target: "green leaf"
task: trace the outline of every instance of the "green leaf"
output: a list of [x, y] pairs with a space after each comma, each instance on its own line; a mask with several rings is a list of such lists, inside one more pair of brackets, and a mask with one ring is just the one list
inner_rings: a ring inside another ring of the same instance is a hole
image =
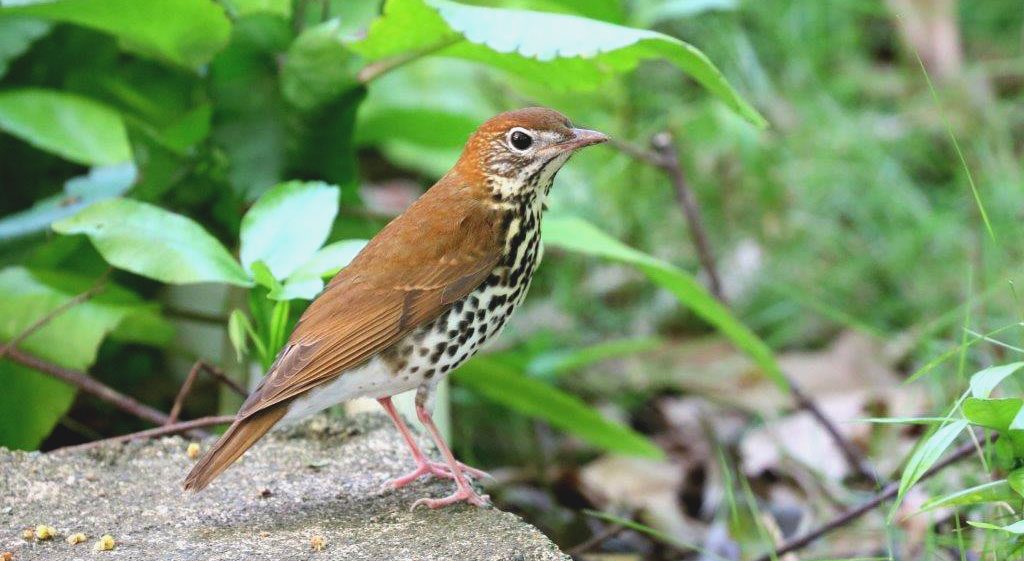
[[320, 182], [291, 181], [274, 187], [263, 195], [250, 209], [242, 219], [240, 236], [241, 240], [240, 258], [243, 265], [248, 271], [257, 259], [265, 262], [276, 279], [284, 279], [312, 257], [323, 244], [330, 232], [339, 204], [339, 188]]
[[291, 274], [280, 289], [272, 290], [267, 296], [272, 299], [283, 300], [300, 299], [311, 300], [319, 294], [324, 287], [324, 278], [332, 276], [350, 263], [366, 244], [367, 240], [345, 240], [324, 246], [308, 261]]
[[976, 398], [988, 398], [995, 387], [1005, 379], [1019, 370], [1024, 364], [1024, 362], [1016, 362], [1009, 364], [990, 367], [980, 371], [971, 376], [970, 387], [972, 396]]
[[287, 19], [291, 17], [291, 0], [223, 0], [231, 13], [236, 17], [242, 17], [253, 14], [264, 13], [276, 15]]
[[365, 38], [352, 44], [352, 49], [370, 60], [407, 56], [413, 53], [431, 53], [469, 59], [508, 71], [516, 75], [551, 87], [562, 88], [594, 89], [613, 74], [630, 71], [643, 60], [667, 60], [686, 72], [734, 110], [759, 127], [766, 126], [763, 117], [730, 86], [721, 73], [704, 54], [692, 46], [673, 37], [652, 31], [630, 28], [571, 15], [471, 6], [440, 0], [387, 0], [383, 17], [373, 23]]
[[1024, 497], [1024, 468], [1018, 468], [1007, 475], [1007, 482], [1014, 492], [1016, 492], [1020, 497]]
[[664, 343], [661, 339], [654, 337], [615, 340], [579, 349], [554, 351], [541, 354], [533, 358], [527, 367], [527, 372], [533, 375], [542, 376], [556, 376], [563, 373], [581, 369], [593, 364], [608, 360], [627, 356], [656, 349]]
[[1019, 496], [1013, 490], [1007, 480], [990, 482], [957, 491], [946, 496], [933, 498], [923, 504], [920, 510], [925, 511], [948, 507], [970, 505], [1005, 501], [1018, 500]]
[[968, 521], [968, 524], [975, 527], [985, 529], [996, 530], [1024, 536], [1024, 520], [1005, 526], [1000, 526], [984, 522]]
[[281, 86], [285, 99], [300, 109], [309, 110], [320, 106], [360, 84], [356, 76], [363, 61], [343, 45], [339, 19], [332, 19], [302, 32], [289, 48], [281, 74]]
[[0, 15], [23, 15], [83, 26], [114, 35], [120, 39], [123, 47], [135, 53], [163, 59], [187, 67], [196, 67], [207, 62], [226, 45], [232, 28], [222, 8], [211, 0], [170, 0], [150, 1], [128, 0], [54, 0], [0, 8]]
[[1002, 432], [1008, 431], [1022, 410], [1023, 400], [1019, 398], [989, 399], [983, 399], [970, 397], [963, 401], [962, 410], [965, 418], [973, 424]]
[[[59, 314], [19, 344], [19, 348], [28, 353], [67, 368], [86, 369], [95, 361], [99, 346], [105, 337], [128, 317], [147, 309], [135, 295], [108, 283], [104, 292]], [[70, 406], [76, 392], [72, 386], [4, 359], [0, 365], [0, 445], [22, 449], [34, 449], [49, 433]], [[10, 267], [0, 271], [0, 344], [11, 340], [37, 321], [93, 285], [94, 280], [63, 272], [31, 271], [22, 267]]]
[[123, 163], [132, 158], [124, 124], [119, 114], [106, 106], [92, 100], [72, 94], [42, 89], [20, 89], [0, 92], [0, 129], [22, 139], [39, 148], [73, 161], [87, 165], [102, 165]]
[[102, 256], [113, 266], [163, 282], [174, 284], [184, 284], [204, 282], [219, 282], [242, 286], [252, 286], [252, 281], [223, 245], [199, 225], [190, 219], [149, 204], [129, 199], [118, 198], [97, 203], [70, 217], [54, 224], [54, 230], [64, 235], [83, 234], [88, 236]]
[[559, 428], [576, 435], [595, 446], [616, 453], [655, 458], [663, 457], [662, 451], [644, 436], [621, 424], [607, 420], [596, 411], [578, 398], [540, 381], [524, 375], [512, 367], [493, 359], [477, 356], [455, 371], [455, 379], [484, 397], [525, 415], [542, 419]]
[[84, 208], [96, 202], [123, 195], [131, 188], [137, 177], [136, 167], [131, 163], [93, 168], [88, 174], [70, 179], [64, 185], [64, 193], [40, 200], [30, 209], [0, 219], [0, 240], [24, 236], [49, 229], [53, 222], [75, 214]]
[[9, 62], [17, 58], [27, 51], [30, 45], [36, 40], [49, 32], [51, 25], [46, 22], [31, 18], [11, 17], [0, 17], [0, 78], [6, 74]]
[[270, 290], [281, 290], [282, 286], [280, 282], [276, 279], [264, 261], [258, 260], [251, 264], [251, 270], [253, 278], [257, 285], [261, 286]]
[[679, 301], [716, 328], [740, 349], [747, 353], [769, 378], [781, 388], [788, 389], [788, 384], [780, 369], [770, 348], [741, 322], [689, 274], [669, 264], [627, 246], [606, 234], [590, 223], [578, 217], [564, 216], [550, 216], [545, 219], [543, 237], [545, 244], [580, 253], [609, 259], [632, 265], [648, 276], [651, 280], [671, 292]]
[[967, 422], [963, 420], [956, 420], [938, 429], [918, 446], [903, 471], [899, 487], [897, 503], [901, 500], [904, 495], [935, 463], [956, 438], [967, 426]]
[[229, 339], [235, 351], [238, 362], [241, 363], [248, 350], [248, 344], [247, 333], [253, 330], [248, 318], [241, 310], [235, 308], [229, 316], [228, 327], [228, 333]]

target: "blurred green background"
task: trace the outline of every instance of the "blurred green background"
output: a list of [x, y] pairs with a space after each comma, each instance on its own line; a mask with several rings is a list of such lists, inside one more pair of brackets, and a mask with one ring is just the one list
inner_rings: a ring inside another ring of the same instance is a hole
[[[1007, 374], [996, 395], [1011, 407], [1007, 422], [980, 422], [975, 409], [997, 400], [976, 391], [964, 406], [971, 373], [1019, 359], [1024, 311], [1018, 296], [1024, 227], [1024, 5], [1012, 0], [497, 0], [365, 0], [32, 0], [0, 2], [0, 434], [7, 448], [45, 451], [149, 428], [158, 422], [58, 379], [61, 371], [85, 374], [161, 414], [169, 412], [192, 364], [201, 359], [246, 387], [256, 382], [312, 295], [371, 237], [453, 164], [469, 132], [496, 112], [529, 105], [553, 106], [578, 125], [607, 132], [616, 142], [580, 153], [558, 176], [545, 226], [548, 252], [525, 305], [496, 344], [453, 376], [447, 402], [453, 446], [461, 459], [497, 473], [488, 490], [501, 508], [521, 513], [567, 551], [604, 531], [609, 535], [572, 553], [590, 559], [748, 559], [869, 497], [875, 486], [857, 475], [825, 431], [792, 399], [782, 374], [805, 390], [884, 480], [903, 478], [898, 517], [883, 509], [819, 542], [814, 558], [1007, 559], [1020, 550], [1018, 532], [966, 527], [967, 518], [1004, 526], [1022, 518], [1016, 475], [1024, 447], [1008, 445], [911, 490], [928, 450], [943, 453], [935, 430], [961, 419], [1018, 440], [1019, 385]], [[182, 420], [235, 412], [241, 398], [213, 377], [199, 376], [180, 413]], [[938, 504], [927, 502], [993, 482], [1005, 493]], [[696, 202], [697, 223], [684, 214], [684, 197]], [[694, 228], [707, 240], [703, 256], [694, 241]]]

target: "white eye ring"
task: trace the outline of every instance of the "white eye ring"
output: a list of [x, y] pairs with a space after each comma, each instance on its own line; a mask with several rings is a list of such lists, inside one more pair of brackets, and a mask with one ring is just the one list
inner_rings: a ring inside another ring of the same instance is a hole
[[[506, 142], [511, 149], [517, 152], [524, 153], [531, 149], [535, 141], [534, 136], [528, 131], [520, 127], [514, 127], [507, 134]], [[525, 144], [523, 144], [524, 136], [525, 138]], [[517, 146], [517, 141], [521, 145]]]

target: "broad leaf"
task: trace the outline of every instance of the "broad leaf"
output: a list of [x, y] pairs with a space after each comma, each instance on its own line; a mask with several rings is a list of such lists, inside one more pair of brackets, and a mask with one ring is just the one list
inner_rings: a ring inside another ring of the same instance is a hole
[[39, 148], [73, 161], [87, 165], [102, 165], [124, 163], [132, 158], [124, 124], [120, 115], [115, 111], [97, 102], [77, 95], [55, 91], [38, 89], [20, 89], [0, 92], [0, 129], [22, 139]]
[[118, 198], [97, 203], [70, 217], [54, 224], [54, 230], [65, 235], [86, 234], [106, 261], [116, 267], [167, 283], [182, 284], [205, 282], [219, 282], [249, 287], [252, 282], [238, 263], [219, 241], [191, 219], [139, 201]]
[[1012, 445], [1016, 454], [1024, 454], [1024, 400], [1017, 398], [995, 399], [983, 399], [971, 397], [964, 400], [962, 407], [963, 416], [973, 424], [998, 431], [1003, 434]]
[[88, 174], [68, 180], [64, 186], [64, 193], [40, 200], [30, 209], [0, 219], [0, 240], [27, 235], [49, 229], [53, 222], [75, 214], [84, 208], [96, 202], [123, 195], [131, 188], [137, 178], [137, 170], [132, 163], [93, 168]]
[[529, 377], [510, 366], [486, 357], [477, 357], [460, 367], [454, 375], [456, 380], [484, 397], [525, 415], [542, 419], [559, 428], [575, 435], [597, 447], [616, 453], [657, 458], [663, 455], [660, 449], [643, 436], [623, 425], [607, 420], [596, 411], [578, 398], [540, 381]]
[[268, 294], [269, 298], [281, 300], [300, 299], [312, 300], [324, 289], [324, 278], [331, 277], [350, 263], [366, 244], [367, 240], [346, 240], [327, 245], [322, 248], [308, 261], [291, 274], [279, 290], [273, 290]]
[[[95, 361], [98, 348], [103, 339], [123, 322], [135, 316], [151, 314], [150, 309], [131, 293], [109, 284], [104, 292], [57, 315], [43, 327], [26, 338], [18, 347], [26, 352], [66, 368], [85, 369]], [[0, 446], [33, 450], [49, 433], [71, 404], [75, 394], [74, 388], [63, 382], [3, 359], [0, 366]], [[17, 267], [0, 270], [0, 345], [19, 335], [34, 323], [92, 285], [94, 281], [66, 273], [40, 272]]]
[[0, 8], [0, 15], [9, 14], [23, 15], [84, 26], [114, 35], [120, 39], [123, 47], [135, 53], [160, 58], [188, 67], [195, 67], [207, 62], [227, 43], [231, 27], [223, 9], [211, 0], [53, 0]]
[[673, 37], [652, 31], [630, 28], [571, 15], [461, 5], [446, 0], [387, 0], [383, 17], [374, 22], [365, 38], [352, 44], [352, 49], [370, 60], [404, 56], [419, 52], [464, 58], [493, 66], [552, 87], [594, 89], [612, 74], [630, 71], [642, 60], [668, 60], [686, 72], [729, 106], [757, 126], [764, 126], [766, 121], [728, 83], [720, 72], [703, 53], [692, 46]]
[[632, 265], [644, 273], [653, 281], [671, 292], [680, 302], [716, 328], [740, 349], [747, 353], [770, 379], [774, 381], [780, 388], [787, 389], [788, 385], [770, 348], [741, 322], [688, 273], [662, 261], [627, 246], [596, 228], [593, 224], [577, 217], [565, 216], [551, 216], [545, 219], [543, 234], [545, 244], [580, 253], [609, 259]]
[[0, 17], [0, 78], [6, 74], [9, 62], [15, 59], [24, 53], [34, 41], [49, 32], [51, 25], [46, 22], [31, 18], [13, 17]]
[[249, 271], [255, 261], [260, 260], [267, 264], [275, 279], [284, 279], [312, 257], [323, 244], [330, 232], [339, 204], [339, 188], [320, 182], [291, 181], [277, 186], [266, 192], [250, 209], [242, 219], [240, 236], [241, 240], [240, 258], [244, 267]]
[[930, 499], [921, 506], [921, 511], [925, 511], [948, 507], [969, 505], [1016, 500], [1020, 498], [1011, 487], [1006, 479], [982, 484], [958, 491], [945, 496]]
[[1014, 492], [1016, 492], [1020, 497], [1024, 497], [1024, 468], [1018, 468], [1008, 474], [1007, 478], [1007, 482]]
[[976, 398], [988, 398], [995, 387], [1008, 377], [1019, 370], [1024, 364], [1024, 362], [1016, 362], [1009, 364], [990, 367], [980, 371], [971, 376], [970, 385], [972, 396]]
[[292, 11], [291, 0], [223, 0], [230, 13], [236, 17], [241, 17], [253, 14], [265, 13], [279, 16], [283, 18], [290, 18]]
[[300, 109], [307, 110], [318, 107], [359, 85], [356, 76], [362, 61], [343, 45], [339, 19], [333, 19], [306, 30], [293, 42], [288, 51], [281, 74], [281, 86], [285, 99]]
[[963, 420], [956, 420], [940, 428], [920, 444], [912, 455], [903, 471], [898, 491], [898, 499], [902, 499], [907, 490], [917, 483], [920, 479], [936, 462], [957, 437], [967, 426], [967, 422]]

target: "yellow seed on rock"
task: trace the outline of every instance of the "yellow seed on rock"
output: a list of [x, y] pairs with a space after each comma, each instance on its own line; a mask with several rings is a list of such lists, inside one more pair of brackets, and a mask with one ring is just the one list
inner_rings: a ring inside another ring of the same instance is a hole
[[326, 547], [326, 543], [323, 537], [318, 535], [314, 535], [311, 540], [310, 544], [312, 550], [317, 552], [321, 551]]
[[31, 541], [35, 538], [35, 534], [34, 530], [30, 529], [25, 529], [22, 533], [22, 539], [27, 541]]
[[52, 539], [56, 535], [57, 531], [53, 527], [46, 525], [41, 524], [36, 527], [35, 532], [35, 537], [40, 541]]
[[113, 537], [109, 535], [104, 535], [93, 545], [93, 550], [98, 552], [103, 551], [108, 551], [114, 549], [116, 543]]
[[69, 535], [66, 539], [66, 542], [71, 545], [76, 545], [85, 542], [87, 539], [87, 535], [80, 532]]
[[187, 448], [186, 452], [188, 459], [196, 459], [200, 454], [201, 449], [199, 443], [190, 443]]

